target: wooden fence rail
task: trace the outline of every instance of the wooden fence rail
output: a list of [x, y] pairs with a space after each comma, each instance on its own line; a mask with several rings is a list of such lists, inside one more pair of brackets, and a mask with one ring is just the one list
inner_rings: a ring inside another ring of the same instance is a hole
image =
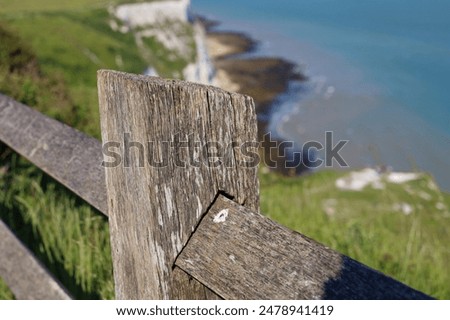
[[[243, 165], [247, 157], [233, 147], [247, 141], [256, 141], [256, 117], [252, 99], [242, 95], [229, 93], [216, 88], [179, 81], [171, 81], [110, 71], [100, 71], [98, 75], [102, 134], [106, 154], [113, 155], [106, 144], [113, 141], [115, 156], [120, 155], [121, 164], [106, 168], [101, 167], [102, 160], [111, 161], [111, 157], [102, 157], [102, 146], [100, 142], [10, 99], [0, 95], [0, 139], [109, 217], [116, 295], [120, 299], [425, 299], [430, 297], [280, 225], [259, 214], [259, 189], [256, 167]], [[223, 155], [227, 160], [216, 165], [180, 165], [193, 158], [203, 160], [219, 155], [216, 146], [231, 146]], [[145, 146], [168, 141], [168, 148], [154, 147], [151, 156]], [[153, 156], [159, 161], [166, 160], [165, 165], [149, 165], [148, 158]], [[195, 141], [200, 141], [206, 148], [198, 148]], [[7, 257], [0, 253], [1, 261]]]
[[80, 132], [62, 123], [41, 114], [41, 113], [0, 94], [0, 140], [48, 174], [106, 215], [107, 211], [104, 168], [100, 166], [102, 155], [101, 142]]
[[18, 239], [14, 235], [0, 219], [0, 276], [5, 282], [13, 293], [16, 299], [24, 300], [29, 299], [35, 299], [66, 300], [71, 298], [61, 284], [52, 277], [49, 273]]

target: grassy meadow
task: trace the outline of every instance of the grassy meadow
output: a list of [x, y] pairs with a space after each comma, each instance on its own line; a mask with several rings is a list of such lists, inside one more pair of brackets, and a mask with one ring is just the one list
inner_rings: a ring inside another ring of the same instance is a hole
[[[403, 184], [385, 183], [385, 189], [367, 188], [361, 191], [341, 191], [334, 183], [347, 172], [322, 171], [299, 178], [281, 177], [262, 168], [260, 172], [261, 186], [261, 210], [275, 220], [320, 242], [437, 298], [450, 299], [449, 249], [450, 195], [439, 190], [430, 176], [423, 174], [419, 179]], [[132, 33], [115, 32], [110, 28], [107, 4], [131, 1], [45, 0], [0, 0], [0, 91], [94, 137], [100, 138], [96, 80], [96, 70], [104, 68], [140, 73], [149, 65], [153, 65], [162, 76], [170, 77], [179, 73], [192, 57], [167, 58], [171, 54], [154, 38], [144, 39], [145, 48], [138, 46]], [[104, 216], [5, 146], [0, 145], [0, 217], [77, 299], [114, 299], [108, 225]], [[0, 278], [0, 299], [12, 299], [13, 295]], [[406, 203], [412, 210], [405, 213], [401, 208]], [[192, 31], [186, 26], [186, 36]]]
[[89, 8], [104, 8], [110, 5], [125, 3], [142, 2], [151, 2], [151, 0], [19, 0], [21, 1], [13, 0], [1, 0], [0, 3], [2, 13], [10, 13], [16, 15], [26, 12], [43, 12], [67, 10], [77, 10]]

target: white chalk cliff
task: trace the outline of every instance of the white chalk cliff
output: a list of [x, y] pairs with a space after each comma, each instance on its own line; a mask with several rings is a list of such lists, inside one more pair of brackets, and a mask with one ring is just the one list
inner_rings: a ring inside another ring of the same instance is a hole
[[188, 22], [188, 9], [190, 5], [190, 0], [173, 0], [169, 1], [156, 1], [140, 3], [126, 4], [120, 5], [115, 8], [115, 16], [118, 18], [130, 27], [134, 28], [157, 24], [166, 20], [175, 20], [183, 22]]
[[[141, 47], [143, 43], [142, 39], [146, 37], [153, 37], [169, 50], [181, 56], [192, 56], [192, 40], [194, 40], [195, 46], [195, 60], [188, 64], [181, 74], [185, 80], [207, 84], [211, 84], [214, 73], [214, 69], [208, 55], [206, 47], [205, 32], [203, 26], [199, 23], [193, 22], [193, 35], [194, 39], [185, 35], [181, 37], [182, 29], [190, 22], [189, 15], [190, 0], [172, 0], [168, 1], [156, 1], [140, 3], [122, 4], [109, 11], [120, 21], [121, 27], [115, 21], [111, 21], [111, 27], [117, 31], [126, 32], [134, 31], [137, 44]], [[151, 70], [151, 74], [155, 75], [155, 69], [151, 66], [146, 70]]]

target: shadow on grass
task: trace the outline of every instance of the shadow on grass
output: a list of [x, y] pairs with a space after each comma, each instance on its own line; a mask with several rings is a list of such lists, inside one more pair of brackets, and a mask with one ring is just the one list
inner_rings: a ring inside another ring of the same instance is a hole
[[409, 287], [377, 271], [363, 265], [345, 256], [342, 262], [340, 274], [337, 278], [328, 280], [325, 284], [323, 299], [332, 300], [427, 300], [433, 298], [423, 293]]

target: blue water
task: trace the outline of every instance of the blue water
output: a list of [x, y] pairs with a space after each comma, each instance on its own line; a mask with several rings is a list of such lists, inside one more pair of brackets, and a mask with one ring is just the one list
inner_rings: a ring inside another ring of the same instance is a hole
[[237, 1], [193, 0], [192, 7], [195, 11], [223, 22], [223, 28], [247, 32], [261, 42], [259, 54], [282, 56], [298, 64], [309, 77], [306, 95], [303, 89], [301, 94], [293, 88], [273, 117], [271, 127], [285, 137], [301, 143], [311, 139], [321, 141], [325, 131], [334, 130], [337, 139], [346, 139], [350, 141], [346, 149], [346, 157], [351, 167], [379, 164], [392, 166], [396, 170], [424, 170], [433, 174], [441, 186], [450, 191], [450, 1], [446, 0], [365, 0], [241, 0]]

